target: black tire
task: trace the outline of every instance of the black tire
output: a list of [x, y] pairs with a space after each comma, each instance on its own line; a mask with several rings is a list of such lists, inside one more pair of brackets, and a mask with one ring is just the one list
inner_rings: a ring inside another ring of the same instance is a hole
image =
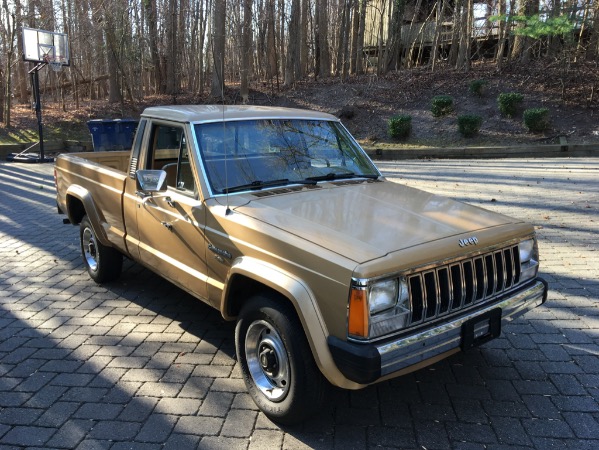
[[80, 224], [80, 242], [82, 255], [84, 264], [89, 275], [96, 283], [101, 283], [111, 281], [119, 277], [122, 269], [123, 256], [120, 252], [112, 247], [105, 246], [99, 242], [94, 232], [88, 217], [84, 216]]
[[289, 425], [301, 422], [318, 409], [323, 402], [327, 389], [327, 382], [316, 365], [300, 322], [291, 306], [286, 299], [275, 296], [258, 295], [251, 298], [241, 310], [237, 323], [235, 333], [236, 352], [247, 389], [254, 401], [267, 417], [276, 422]]

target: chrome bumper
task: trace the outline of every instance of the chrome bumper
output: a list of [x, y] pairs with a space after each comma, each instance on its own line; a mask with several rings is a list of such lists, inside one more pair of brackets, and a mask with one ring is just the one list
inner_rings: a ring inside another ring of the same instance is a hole
[[388, 342], [377, 344], [355, 344], [330, 337], [328, 341], [330, 350], [339, 369], [348, 379], [363, 384], [369, 384], [384, 378], [412, 371], [443, 358], [452, 352], [458, 351], [463, 344], [464, 324], [472, 325], [475, 335], [485, 335], [485, 318], [501, 313], [501, 325], [516, 318], [545, 302], [548, 288], [545, 281], [537, 279], [532, 285], [501, 300], [460, 317], [414, 334]]
[[543, 303], [545, 298], [545, 285], [539, 281], [529, 288], [500, 302], [429, 330], [376, 347], [381, 357], [381, 377], [432, 358], [441, 354], [460, 347], [461, 341], [463, 324], [497, 308], [502, 308], [502, 323], [512, 320]]

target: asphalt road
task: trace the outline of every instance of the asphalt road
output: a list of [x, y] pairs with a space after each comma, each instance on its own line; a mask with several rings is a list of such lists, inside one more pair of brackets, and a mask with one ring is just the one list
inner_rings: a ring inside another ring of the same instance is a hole
[[223, 321], [219, 314], [136, 264], [126, 263], [122, 278], [100, 287], [88, 279], [79, 255], [78, 228], [62, 224], [62, 217], [56, 214], [51, 165], [0, 164], [0, 450], [18, 448], [136, 449], [145, 450], [201, 448], [206, 449], [352, 448], [477, 449], [550, 448], [599, 449], [599, 158], [571, 159], [436, 161], [406, 161], [378, 164], [390, 179], [527, 220], [537, 225], [543, 277], [551, 284], [548, 303], [505, 327], [499, 339], [415, 373], [356, 392], [332, 389], [329, 402], [315, 418], [300, 426], [281, 429], [259, 413], [245, 391], [234, 356], [233, 325]]

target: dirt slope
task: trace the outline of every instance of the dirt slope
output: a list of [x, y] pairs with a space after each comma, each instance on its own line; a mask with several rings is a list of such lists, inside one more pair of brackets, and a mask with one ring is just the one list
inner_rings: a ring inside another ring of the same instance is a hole
[[[574, 67], [557, 63], [549, 64], [539, 63], [527, 66], [514, 66], [498, 74], [490, 64], [479, 64], [466, 73], [440, 67], [433, 73], [427, 68], [406, 70], [382, 76], [364, 75], [342, 83], [338, 77], [315, 81], [311, 79], [277, 91], [264, 84], [254, 83], [250, 98], [252, 104], [285, 106], [315, 109], [341, 116], [344, 123], [359, 140], [368, 144], [385, 142], [410, 147], [430, 146], [435, 147], [460, 146], [535, 144], [559, 142], [559, 136], [565, 136], [570, 143], [599, 143], [599, 68], [596, 62], [580, 63]], [[155, 96], [139, 102], [110, 105], [103, 101], [81, 102], [78, 110], [73, 103], [66, 103], [66, 112], [49, 98], [44, 98], [45, 139], [89, 139], [86, 123], [88, 119], [129, 117], [136, 118], [145, 107], [159, 104], [212, 103], [214, 99], [185, 95], [173, 96]], [[547, 107], [550, 112], [551, 127], [544, 134], [531, 134], [523, 125], [521, 111], [514, 119], [500, 115], [497, 105], [497, 96], [503, 92], [518, 92], [524, 95], [523, 109], [534, 107]], [[35, 114], [28, 106], [18, 106], [12, 111], [13, 126], [10, 130], [0, 126], [0, 143], [15, 140], [36, 140], [37, 130]], [[392, 141], [387, 135], [387, 120], [395, 114], [408, 114], [412, 116], [413, 129], [410, 138], [400, 141]], [[484, 121], [479, 135], [468, 139], [461, 137], [457, 130], [457, 115], [466, 113], [481, 115]], [[454, 112], [442, 118], [434, 118], [430, 111], [431, 98], [441, 94], [452, 95], [455, 107]], [[470, 82], [483, 78], [487, 83], [482, 97], [475, 96], [469, 91]], [[237, 87], [229, 84], [226, 101], [231, 104], [239, 101]]]

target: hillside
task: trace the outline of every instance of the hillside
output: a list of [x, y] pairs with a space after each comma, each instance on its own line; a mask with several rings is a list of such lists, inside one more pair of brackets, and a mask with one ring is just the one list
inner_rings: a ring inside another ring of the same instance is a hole
[[[582, 63], [574, 66], [564, 66], [557, 63], [550, 65], [513, 66], [499, 74], [488, 64], [481, 64], [464, 73], [441, 67], [435, 74], [426, 68], [406, 70], [382, 76], [364, 75], [342, 83], [335, 76], [325, 80], [307, 80], [277, 91], [265, 85], [252, 86], [250, 102], [254, 104], [309, 108], [328, 112], [340, 116], [347, 127], [361, 142], [416, 147], [430, 147], [539, 144], [559, 142], [560, 135], [572, 143], [599, 143], [599, 70], [597, 62]], [[137, 118], [144, 107], [161, 104], [212, 103], [211, 98], [180, 95], [176, 97], [155, 96], [140, 102], [128, 102], [111, 105], [104, 101], [82, 101], [78, 110], [72, 102], [67, 102], [65, 111], [48, 98], [44, 99], [45, 140], [71, 139], [76, 141], [89, 139], [86, 123], [89, 119], [126, 117]], [[535, 107], [544, 107], [550, 110], [550, 127], [544, 134], [532, 134], [523, 126], [521, 110], [513, 119], [502, 116], [497, 108], [497, 96], [503, 92], [518, 92], [524, 95], [523, 109]], [[13, 126], [9, 129], [0, 126], [0, 143], [37, 141], [37, 126], [34, 111], [27, 106], [19, 105], [12, 110]], [[400, 141], [392, 141], [387, 135], [387, 120], [395, 114], [408, 114], [412, 116], [413, 129], [410, 138]], [[484, 120], [479, 134], [471, 138], [462, 138], [456, 129], [457, 114], [479, 114]], [[442, 118], [434, 118], [430, 111], [431, 97], [443, 94], [453, 96], [455, 108], [454, 112]], [[482, 96], [478, 97], [469, 91], [471, 81], [481, 79], [487, 82]], [[239, 101], [236, 86], [229, 85], [227, 103]]]

